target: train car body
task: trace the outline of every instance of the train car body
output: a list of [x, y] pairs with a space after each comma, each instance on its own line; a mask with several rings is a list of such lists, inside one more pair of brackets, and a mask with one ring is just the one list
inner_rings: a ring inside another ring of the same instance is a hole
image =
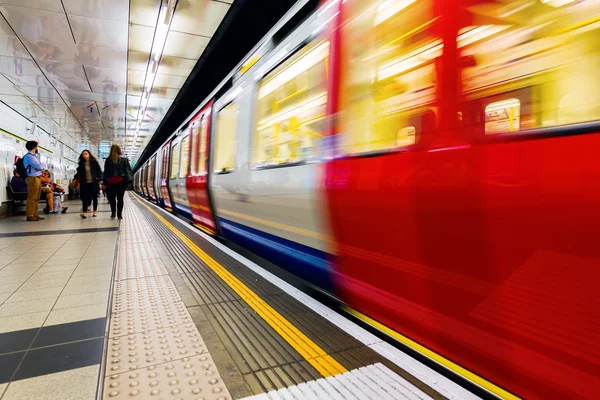
[[209, 202], [208, 188], [210, 139], [212, 100], [191, 120], [187, 128], [188, 134], [191, 139], [190, 144], [190, 163], [189, 170], [186, 182], [186, 186], [193, 220], [200, 228], [207, 231], [212, 234], [216, 234], [216, 226], [211, 203]]
[[597, 294], [600, 260], [600, 165], [595, 160], [600, 141], [600, 44], [600, 3], [589, 1], [500, 2], [484, 0], [328, 1], [285, 37], [266, 50], [232, 79], [231, 87], [205, 103], [200, 113], [209, 113], [206, 142], [211, 148], [206, 179], [209, 189], [193, 184], [189, 167], [190, 141], [202, 149], [203, 139], [192, 141], [190, 129], [172, 137], [168, 186], [176, 209], [196, 222], [202, 221], [188, 205], [210, 213], [217, 234], [241, 245], [327, 291], [354, 310], [357, 317], [388, 329], [391, 335], [419, 352], [422, 345], [437, 362], [466, 378], [499, 397], [595, 399], [600, 375]]

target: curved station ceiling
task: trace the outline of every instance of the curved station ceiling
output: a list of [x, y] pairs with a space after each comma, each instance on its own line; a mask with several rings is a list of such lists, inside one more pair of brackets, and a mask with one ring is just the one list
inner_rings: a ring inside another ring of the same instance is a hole
[[232, 0], [0, 0], [0, 101], [61, 141], [78, 145], [101, 146], [103, 142], [120, 144], [134, 162], [154, 133], [234, 1]]

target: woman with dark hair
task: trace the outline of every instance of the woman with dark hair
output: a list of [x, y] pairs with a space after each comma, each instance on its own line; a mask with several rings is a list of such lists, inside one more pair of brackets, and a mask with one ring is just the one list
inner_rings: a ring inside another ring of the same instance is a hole
[[98, 202], [97, 198], [99, 181], [102, 179], [102, 171], [98, 162], [89, 150], [83, 150], [80, 156], [77, 171], [80, 181], [80, 194], [83, 207], [82, 218], [87, 218], [87, 210], [93, 202], [93, 217], [97, 217]]
[[128, 159], [122, 155], [123, 153], [118, 145], [112, 145], [109, 155], [105, 162], [104, 173], [104, 182], [107, 186], [107, 195], [111, 209], [111, 218], [115, 218], [122, 219], [123, 201], [125, 191], [128, 185], [133, 180], [133, 173]]

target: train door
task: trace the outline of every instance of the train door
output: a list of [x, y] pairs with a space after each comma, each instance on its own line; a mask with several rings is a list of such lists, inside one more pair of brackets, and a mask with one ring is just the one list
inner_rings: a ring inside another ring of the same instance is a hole
[[156, 159], [156, 155], [152, 156], [148, 164], [148, 191], [149, 197], [152, 201], [157, 202], [157, 198], [155, 188], [155, 181]]
[[164, 207], [164, 201], [161, 194], [160, 187], [160, 181], [162, 165], [162, 153], [159, 149], [156, 153], [156, 160], [154, 170], [154, 185], [155, 195], [157, 199], [157, 203], [160, 207]]
[[171, 151], [171, 161], [169, 178], [168, 182], [172, 199], [176, 212], [192, 220], [192, 214], [189, 202], [186, 186], [187, 173], [189, 165], [190, 145], [190, 138], [187, 129], [182, 135], [173, 141], [173, 145]]
[[216, 228], [213, 214], [209, 200], [208, 193], [208, 163], [210, 122], [212, 106], [212, 101], [190, 121], [191, 154], [190, 167], [190, 172], [187, 179], [187, 190], [189, 197], [190, 205], [194, 222], [201, 228], [214, 235]]
[[150, 161], [146, 162], [144, 169], [144, 180], [146, 195], [147, 199], [151, 199], [150, 193], [149, 180], [150, 170], [149, 165], [150, 167]]
[[171, 152], [171, 140], [162, 147], [161, 169], [160, 182], [160, 190], [162, 197], [164, 201], [164, 206], [168, 211], [173, 211], [173, 206], [169, 189], [169, 171]]
[[140, 171], [141, 172], [140, 176], [141, 184], [141, 189], [143, 197], [147, 198], [146, 181], [146, 164], [143, 164]]

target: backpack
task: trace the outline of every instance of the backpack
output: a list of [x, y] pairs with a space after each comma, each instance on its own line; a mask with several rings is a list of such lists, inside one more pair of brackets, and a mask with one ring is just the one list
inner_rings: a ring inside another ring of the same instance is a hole
[[18, 174], [21, 179], [25, 180], [27, 176], [28, 176], [26, 167], [24, 165], [24, 157], [22, 157], [18, 158], [15, 164], [16, 168]]

